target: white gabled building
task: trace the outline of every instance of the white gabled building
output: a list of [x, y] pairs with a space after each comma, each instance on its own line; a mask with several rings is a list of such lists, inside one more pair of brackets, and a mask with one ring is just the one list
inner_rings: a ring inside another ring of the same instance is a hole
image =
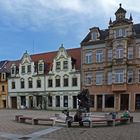
[[57, 54], [53, 60], [53, 63], [52, 68], [48, 73], [46, 77], [46, 90], [48, 97], [48, 109], [52, 109], [56, 110], [67, 109], [67, 108], [71, 110], [72, 109], [76, 109], [77, 107], [77, 95], [80, 91], [80, 69], [76, 69], [81, 64], [78, 64], [80, 59], [80, 49], [73, 49], [66, 51], [63, 46], [61, 47], [60, 47], [58, 52], [57, 53]]
[[63, 46], [61, 47], [60, 47], [58, 51], [32, 55], [29, 55], [27, 52], [23, 54], [23, 56], [21, 60], [13, 62], [11, 66], [11, 75], [8, 80], [8, 104], [9, 108], [17, 108], [19, 109], [24, 107], [32, 109], [32, 108], [37, 109], [41, 109], [60, 110], [68, 108], [71, 109], [76, 109], [77, 107], [77, 95], [80, 91], [80, 68], [81, 64], [80, 60], [81, 56], [80, 48], [77, 48], [65, 50]]
[[14, 62], [11, 67], [11, 76], [8, 81], [8, 100], [9, 108], [17, 108], [19, 109], [23, 107], [30, 108], [39, 108], [43, 104], [43, 100], [42, 98], [45, 93], [45, 87], [44, 80], [45, 82], [44, 67], [44, 61], [42, 60], [40, 60], [36, 62], [32, 60], [32, 59], [26, 51], [23, 56], [21, 60], [22, 61], [17, 61], [14, 65]]

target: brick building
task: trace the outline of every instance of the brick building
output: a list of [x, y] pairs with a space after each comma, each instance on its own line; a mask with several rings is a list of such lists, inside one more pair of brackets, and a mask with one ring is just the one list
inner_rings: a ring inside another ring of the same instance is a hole
[[126, 17], [126, 12], [127, 12], [124, 8], [123, 9], [121, 3], [119, 7], [115, 14], [115, 20], [113, 21], [110, 19], [108, 28], [104, 30], [100, 29], [97, 27], [90, 28], [90, 30], [86, 37], [85, 37], [81, 43], [82, 54], [81, 55], [82, 61], [81, 59], [82, 73], [82, 88], [88, 88], [90, 93], [91, 99], [91, 110], [98, 111], [118, 111], [126, 109], [133, 111], [140, 110], [140, 24], [134, 24], [131, 13], [129, 18]]

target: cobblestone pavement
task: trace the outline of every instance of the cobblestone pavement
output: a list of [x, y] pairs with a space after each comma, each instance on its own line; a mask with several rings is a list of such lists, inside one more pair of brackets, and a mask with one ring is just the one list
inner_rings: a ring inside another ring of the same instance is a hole
[[[22, 123], [18, 123], [13, 119], [15, 119], [15, 115], [22, 115], [32, 117], [39, 117], [54, 116], [55, 113], [59, 113], [61, 112], [52, 111], [48, 111], [28, 110], [12, 110], [4, 109], [6, 110], [1, 109], [0, 112], [0, 140], [94, 140], [139, 140], [140, 138], [140, 113], [131, 113], [134, 117], [134, 122], [133, 124], [121, 125], [113, 127], [101, 126], [99, 125], [92, 128], [84, 127], [81, 128], [77, 126], [73, 126], [72, 128], [68, 128], [64, 126], [61, 125], [53, 127], [45, 125], [31, 125], [30, 122], [26, 123], [27, 124]], [[105, 114], [103, 113], [94, 113], [97, 114]]]

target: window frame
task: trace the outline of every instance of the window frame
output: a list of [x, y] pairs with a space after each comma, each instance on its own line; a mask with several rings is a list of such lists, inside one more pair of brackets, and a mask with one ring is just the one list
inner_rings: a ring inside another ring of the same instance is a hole
[[61, 65], [60, 61], [57, 61], [56, 64], [56, 70], [61, 70]]
[[48, 79], [48, 86], [49, 88], [53, 87], [53, 80], [52, 79]]
[[103, 85], [103, 73], [101, 72], [96, 72], [96, 85]]
[[[78, 78], [76, 77], [72, 77], [72, 86], [75, 87], [78, 85]], [[76, 82], [75, 80], [76, 78]]]
[[37, 79], [36, 82], [36, 86], [37, 88], [41, 88], [41, 79]]
[[68, 69], [68, 61], [63, 61], [63, 68], [64, 70]]
[[102, 63], [103, 61], [103, 50], [96, 50], [96, 63]]
[[116, 59], [123, 59], [124, 50], [122, 46], [118, 46], [116, 49]]
[[92, 72], [87, 72], [89, 73], [85, 73], [85, 85], [91, 85], [92, 83], [92, 81], [93, 77]]
[[[120, 84], [124, 83], [124, 70], [120, 70], [122, 69], [118, 70], [115, 70], [115, 74], [114, 72], [115, 77], [114, 81], [116, 84]], [[121, 82], [121, 80], [122, 80], [122, 81]]]
[[128, 47], [128, 59], [133, 59], [133, 47]]
[[93, 63], [93, 53], [91, 52], [86, 52], [85, 55], [85, 64], [89, 64]]

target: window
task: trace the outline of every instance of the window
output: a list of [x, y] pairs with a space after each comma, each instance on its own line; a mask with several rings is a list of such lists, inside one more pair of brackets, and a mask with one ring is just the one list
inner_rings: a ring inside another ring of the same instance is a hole
[[92, 59], [92, 52], [89, 52], [85, 54], [85, 63], [88, 64], [92, 63], [93, 62]]
[[116, 53], [116, 58], [118, 59], [123, 58], [123, 49], [120, 45], [118, 48], [117, 46]]
[[101, 72], [97, 72], [96, 75], [96, 85], [102, 85], [103, 79], [103, 74]]
[[12, 89], [15, 89], [15, 81], [12, 81], [11, 84]]
[[20, 83], [21, 81], [21, 88], [23, 89], [25, 87], [24, 83], [25, 85], [24, 80], [25, 79], [21, 79]]
[[140, 84], [140, 69], [138, 72], [138, 81]]
[[44, 64], [40, 63], [38, 65], [38, 71], [41, 72], [43, 71], [43, 65]]
[[24, 74], [25, 74], [25, 66], [22, 66], [21, 69], [21, 73]]
[[39, 78], [37, 81], [37, 88], [41, 88], [41, 80]]
[[94, 107], [94, 95], [90, 95], [90, 107]]
[[60, 62], [56, 62], [56, 70], [60, 70], [61, 69], [60, 64]]
[[72, 79], [72, 86], [77, 86], [77, 78], [75, 77], [73, 78]]
[[48, 87], [52, 87], [53, 86], [52, 81], [52, 79], [48, 79]]
[[88, 85], [92, 84], [92, 73], [86, 73], [85, 78], [85, 84]]
[[15, 70], [13, 66], [11, 69], [11, 74], [15, 74]]
[[128, 73], [127, 77], [128, 75], [127, 80], [128, 83], [132, 83], [133, 81], [133, 71], [131, 70], [129, 70]]
[[107, 82], [108, 80], [108, 85], [111, 85], [112, 83], [112, 72], [108, 72], [108, 76], [107, 74], [108, 78], [108, 79]]
[[123, 70], [116, 70], [115, 73], [115, 83], [123, 83], [124, 81], [124, 74]]
[[91, 38], [93, 41], [97, 40], [98, 35], [99, 34], [95, 31], [91, 33]]
[[108, 61], [112, 61], [112, 50], [108, 50]]
[[140, 46], [138, 49], [138, 58], [140, 58]]
[[68, 77], [64, 77], [64, 84], [63, 82], [64, 86], [64, 87], [68, 87]]
[[5, 87], [6, 86], [2, 85], [2, 92], [5, 92]]
[[6, 74], [4, 73], [2, 73], [2, 80], [5, 80], [6, 78]]
[[32, 88], [33, 84], [32, 86], [32, 78], [29, 78], [28, 81], [28, 88]]
[[122, 37], [126, 36], [126, 30], [123, 28], [118, 28], [120, 29], [116, 29], [116, 37]]
[[114, 108], [114, 95], [105, 95], [105, 108]]
[[31, 65], [28, 65], [27, 68], [27, 72], [30, 73], [31, 73]]
[[68, 61], [63, 61], [63, 69], [68, 69]]
[[60, 96], [56, 96], [56, 107], [60, 107]]
[[56, 83], [56, 87], [60, 87], [60, 77], [58, 75], [55, 80], [56, 81], [55, 85]]
[[63, 101], [64, 103], [64, 107], [68, 107], [68, 96], [64, 96], [63, 100], [64, 99], [64, 101]]
[[130, 47], [128, 49], [128, 59], [133, 59], [133, 49], [134, 48]]
[[103, 54], [102, 50], [97, 50], [96, 53], [96, 62], [99, 63], [103, 62]]
[[26, 97], [24, 96], [20, 96], [21, 98], [21, 106], [22, 104], [25, 108], [26, 106]]
[[52, 107], [52, 96], [49, 95], [48, 98], [48, 106], [51, 107]]

